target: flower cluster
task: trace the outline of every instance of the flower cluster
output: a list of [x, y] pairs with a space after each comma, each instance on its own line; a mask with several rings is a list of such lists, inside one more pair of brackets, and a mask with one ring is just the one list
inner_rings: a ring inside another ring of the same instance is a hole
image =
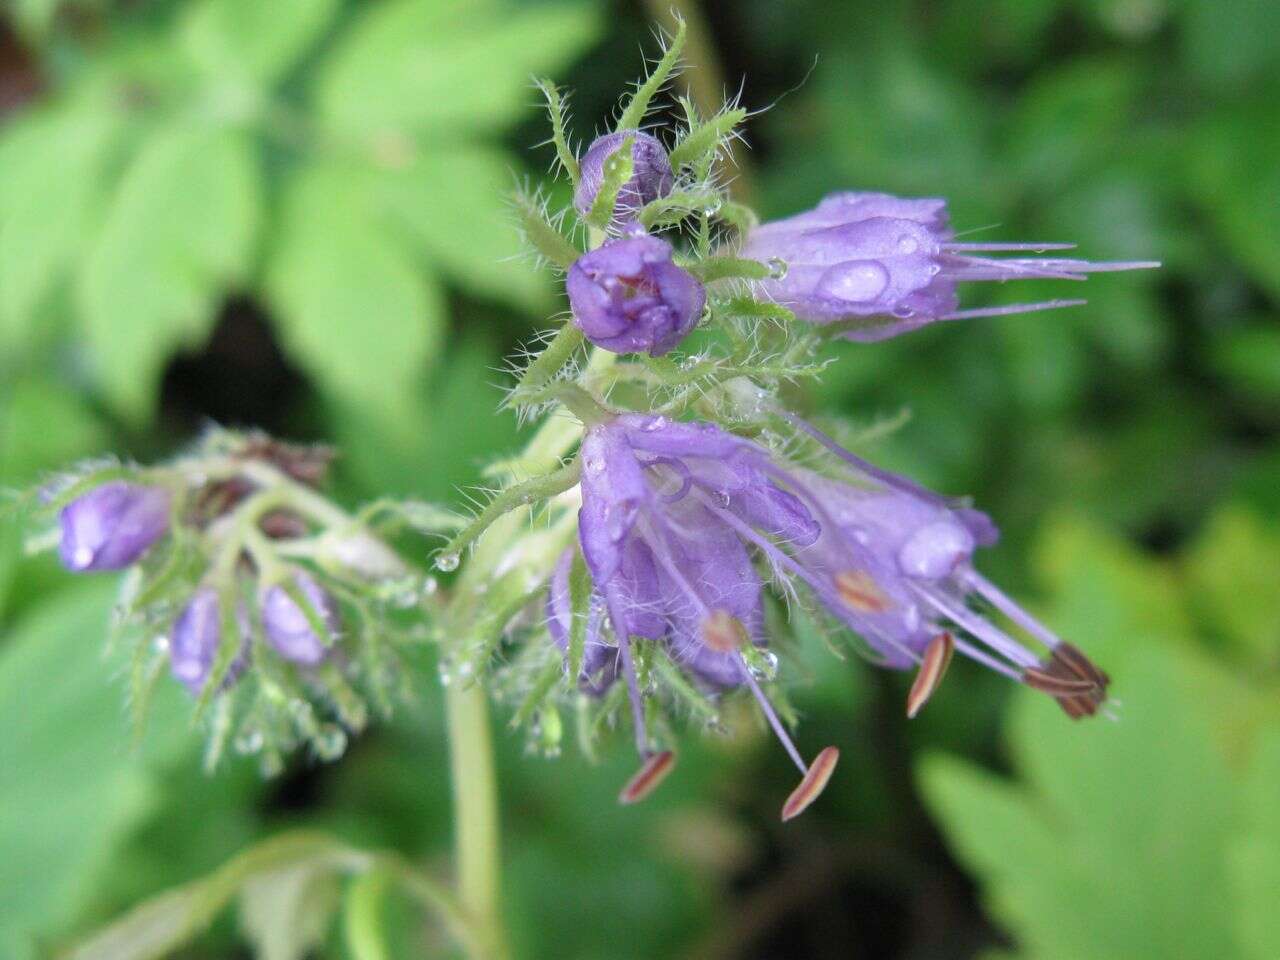
[[378, 537], [366, 518], [347, 515], [316, 492], [332, 455], [326, 449], [284, 445], [260, 435], [211, 431], [195, 449], [165, 465], [145, 469], [98, 465], [47, 486], [43, 496], [57, 512], [56, 541], [63, 566], [75, 573], [128, 570], [118, 612], [121, 627], [137, 636], [132, 701], [140, 705], [164, 666], [212, 716], [209, 762], [215, 762], [232, 734], [239, 750], [261, 754], [266, 769], [278, 769], [285, 749], [306, 742], [324, 759], [341, 754], [349, 732], [363, 727], [368, 712], [360, 686], [385, 710], [401, 686], [396, 654], [386, 641], [408, 636], [391, 622], [390, 610], [417, 604], [432, 582], [414, 573]]
[[[547, 216], [526, 232], [548, 260], [563, 267], [573, 330], [599, 350], [585, 366], [568, 362], [577, 342], [562, 335], [528, 366], [513, 396], [515, 403], [559, 401], [583, 424], [576, 454], [572, 435], [555, 448], [578, 485], [540, 492], [534, 480], [513, 484], [492, 503], [491, 515], [542, 498], [563, 516], [564, 498], [577, 495], [577, 540], [545, 568], [544, 647], [533, 644], [511, 673], [535, 678], [519, 714], [559, 730], [549, 677], [606, 715], [628, 714], [643, 765], [619, 796], [624, 803], [640, 799], [674, 768], [674, 753], [654, 731], [655, 703], [712, 704], [740, 689], [752, 696], [803, 778], [782, 809], [787, 820], [815, 800], [834, 770], [839, 751], [828, 746], [807, 763], [783, 721], [765, 612], [769, 597], [823, 611], [884, 668], [915, 671], [905, 710], [913, 718], [937, 690], [954, 652], [1054, 698], [1072, 719], [1103, 711], [1110, 678], [976, 570], [974, 554], [998, 541], [998, 529], [986, 514], [872, 465], [781, 405], [777, 385], [821, 370], [820, 345], [832, 336], [874, 342], [936, 322], [1070, 306], [1083, 301], [1051, 299], [1008, 306], [960, 308], [962, 281], [1081, 280], [1093, 273], [1158, 266], [1148, 261], [1094, 262], [1060, 255], [1070, 244], [957, 242], [942, 199], [910, 199], [869, 192], [835, 192], [810, 211], [764, 225], [731, 198], [714, 171], [745, 112], [730, 108], [708, 120], [682, 100], [689, 125], [667, 143], [638, 125], [678, 51], [679, 38], [623, 111], [618, 128], [592, 142], [579, 162], [571, 153], [554, 89], [546, 83], [561, 164], [574, 180], [574, 210], [590, 242], [585, 252], [545, 238], [558, 231], [559, 218]], [[450, 560], [485, 528], [484, 516], [444, 552]], [[697, 346], [679, 360], [668, 359], [697, 327]]]

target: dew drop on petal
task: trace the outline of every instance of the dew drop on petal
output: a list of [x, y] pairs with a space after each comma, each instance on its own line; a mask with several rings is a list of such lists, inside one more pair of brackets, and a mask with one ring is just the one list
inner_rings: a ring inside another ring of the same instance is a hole
[[880, 262], [872, 260], [855, 260], [834, 265], [823, 274], [818, 285], [818, 291], [821, 295], [852, 303], [863, 303], [875, 300], [883, 294], [890, 282], [889, 273]]
[[781, 280], [786, 278], [788, 271], [788, 265], [786, 261], [778, 257], [774, 257], [766, 260], [766, 265], [769, 269], [771, 279]]

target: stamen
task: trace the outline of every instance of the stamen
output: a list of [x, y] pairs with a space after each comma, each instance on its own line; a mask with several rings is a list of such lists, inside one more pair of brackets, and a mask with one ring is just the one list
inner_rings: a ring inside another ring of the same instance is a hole
[[781, 819], [785, 822], [795, 818], [812, 804], [824, 790], [833, 773], [839, 758], [839, 750], [833, 746], [828, 746], [819, 753], [807, 770], [801, 782], [788, 798], [781, 811]]
[[949, 631], [944, 631], [932, 639], [925, 651], [915, 680], [908, 695], [906, 709], [908, 718], [913, 719], [938, 688], [945, 674], [954, 653], [955, 647], [954, 639]]
[[1096, 684], [1090, 680], [1076, 679], [1060, 676], [1035, 668], [1028, 667], [1023, 672], [1023, 678], [1028, 686], [1054, 696], [1072, 696], [1077, 694], [1086, 693], [1094, 689]]
[[942, 315], [937, 319], [947, 321], [992, 316], [998, 316], [1025, 313], [1084, 305], [1087, 301], [1083, 299], [1059, 299], [1033, 303], [1015, 304], [997, 307], [978, 308], [956, 311]]
[[1042, 669], [1032, 668], [1025, 669], [1023, 678], [1027, 685], [1052, 695], [1071, 719], [1095, 715], [1107, 698], [1106, 690], [1110, 682], [1108, 675], [1099, 669], [1077, 648], [1070, 644], [1060, 643], [1053, 650]]
[[649, 756], [634, 776], [628, 781], [619, 794], [618, 803], [625, 805], [630, 805], [639, 802], [649, 796], [674, 768], [675, 754], [671, 751], [663, 751]]
[[702, 640], [708, 648], [718, 653], [728, 653], [741, 649], [749, 639], [746, 629], [742, 622], [724, 609], [715, 609], [702, 621], [701, 628]]
[[893, 605], [889, 599], [879, 588], [868, 573], [858, 570], [846, 570], [836, 574], [834, 578], [834, 583], [839, 597], [846, 606], [858, 613], [875, 614], [885, 613], [892, 609]]
[[630, 638], [626, 631], [625, 619], [618, 617], [616, 604], [610, 601], [610, 616], [613, 621], [623, 673], [632, 710], [635, 740], [639, 754], [646, 757], [649, 753], [649, 745], [643, 705], [630, 644]]
[[749, 669], [743, 657], [739, 653], [738, 660], [739, 670], [774, 732], [797, 767], [804, 774], [808, 775], [808, 769], [773, 707]]
[[941, 244], [941, 249], [950, 252], [1003, 252], [1026, 251], [1036, 252], [1074, 249], [1077, 245], [1073, 243], [1037, 243], [1031, 242], [1009, 243], [994, 242], [988, 243], [960, 243], [950, 242]]

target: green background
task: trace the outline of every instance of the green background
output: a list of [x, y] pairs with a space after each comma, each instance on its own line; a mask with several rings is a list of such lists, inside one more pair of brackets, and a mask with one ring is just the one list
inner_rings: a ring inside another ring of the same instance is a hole
[[[623, 736], [606, 746], [601, 763], [524, 756], [522, 734], [500, 731], [507, 911], [519, 957], [807, 957], [1250, 958], [1280, 957], [1280, 522], [1280, 5], [1264, 0], [942, 0], [930, 3], [742, 0], [704, 5], [706, 80], [765, 110], [748, 121], [739, 188], [768, 217], [798, 211], [836, 188], [947, 196], [956, 227], [982, 239], [1075, 240], [1088, 258], [1161, 258], [1162, 271], [1092, 279], [1082, 309], [944, 325], [879, 345], [842, 345], [822, 389], [800, 399], [810, 408], [886, 429], [872, 455], [946, 493], [973, 493], [1005, 531], [980, 564], [1112, 673], [1119, 720], [1073, 725], [1051, 704], [961, 663], [916, 722], [902, 717], [907, 680], [834, 659], [805, 638], [788, 662], [805, 754], [834, 742], [843, 760], [821, 803], [785, 829], [776, 814], [795, 777], [780, 750], [746, 720], [730, 738], [689, 734], [678, 771], [646, 805], [623, 810], [612, 799], [635, 761]], [[649, 13], [667, 4], [466, 0], [135, 0], [8, 0], [0, 17], [0, 485], [16, 490], [77, 459], [113, 451], [147, 461], [180, 449], [208, 419], [339, 445], [335, 495], [349, 503], [389, 493], [447, 501], [518, 440], [513, 418], [495, 413], [503, 358], [564, 307], [553, 284], [519, 260], [504, 201], [517, 179], [537, 183], [551, 164], [531, 73], [574, 87], [573, 130], [579, 141], [602, 129], [654, 45]], [[204, 873], [252, 840], [285, 826], [321, 826], [357, 843], [394, 847], [432, 869], [447, 869], [449, 809], [439, 692], [423, 677], [420, 702], [324, 768], [299, 759], [283, 779], [263, 783], [246, 761], [205, 779], [182, 697], [168, 690], [141, 750], [130, 750], [122, 681], [102, 654], [112, 578], [72, 580], [47, 559], [21, 559], [22, 528], [4, 523], [0, 541], [0, 956], [40, 956], [152, 893]], [[448, 949], [407, 905], [387, 915], [402, 956]], [[1042, 282], [966, 292], [966, 306], [1079, 294]], [[231, 918], [184, 956], [244, 956]], [[337, 934], [320, 955], [344, 956]]]

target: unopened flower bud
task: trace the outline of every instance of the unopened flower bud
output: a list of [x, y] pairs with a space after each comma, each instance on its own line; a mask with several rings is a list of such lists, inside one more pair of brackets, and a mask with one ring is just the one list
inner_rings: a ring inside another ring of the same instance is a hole
[[[212, 587], [203, 587], [198, 590], [180, 614], [169, 636], [170, 665], [173, 676], [187, 687], [192, 694], [198, 694], [205, 685], [216, 658], [221, 638], [221, 615], [218, 594]], [[243, 670], [246, 662], [245, 651], [250, 632], [243, 608], [237, 611], [241, 650], [231, 665], [223, 682], [224, 686], [232, 685]]]
[[613, 240], [579, 258], [571, 267], [565, 283], [575, 322], [593, 344], [615, 353], [644, 352], [659, 357], [674, 348], [696, 325], [705, 305], [705, 292], [699, 280], [672, 262], [672, 248], [666, 241], [642, 234]]
[[312, 665], [320, 663], [327, 655], [332, 638], [337, 636], [340, 626], [337, 605], [332, 596], [307, 573], [300, 571], [294, 575], [293, 583], [329, 635], [330, 643], [317, 634], [311, 619], [282, 585], [268, 587], [262, 598], [262, 621], [267, 642], [285, 659], [299, 664]]
[[59, 519], [61, 528], [60, 555], [64, 566], [73, 572], [119, 570], [129, 566], [139, 559], [168, 529], [170, 521], [170, 494], [164, 488], [119, 482], [113, 482], [99, 486], [77, 498], [62, 509]]
[[580, 178], [574, 197], [574, 206], [583, 217], [590, 211], [603, 182], [605, 162], [621, 148], [628, 136], [632, 139], [632, 175], [619, 190], [614, 209], [614, 223], [623, 223], [633, 218], [644, 205], [670, 192], [675, 183], [667, 152], [659, 140], [645, 132], [630, 130], [615, 132], [599, 137], [590, 145], [580, 164]]
[[371, 581], [405, 577], [407, 570], [405, 564], [395, 552], [378, 538], [362, 530], [349, 531], [334, 531], [324, 536], [321, 554], [341, 567]]

